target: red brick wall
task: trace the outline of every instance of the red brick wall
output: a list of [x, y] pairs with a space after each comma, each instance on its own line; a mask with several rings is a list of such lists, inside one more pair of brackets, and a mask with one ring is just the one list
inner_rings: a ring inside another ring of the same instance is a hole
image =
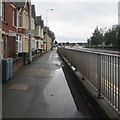
[[12, 58], [16, 57], [15, 54], [16, 39], [16, 37], [12, 37], [8, 36], [8, 48], [6, 48], [6, 32], [8, 35], [9, 31], [10, 30], [14, 32], [17, 32], [17, 28], [13, 26], [12, 19], [12, 13], [13, 9], [15, 10], [15, 14], [16, 18], [15, 16], [16, 20], [14, 21], [17, 21], [17, 9], [15, 9], [10, 5], [12, 3], [8, 2], [5, 2], [5, 21], [2, 21], [2, 31], [5, 32], [4, 39], [4, 58], [10, 57], [14, 57]]
[[15, 46], [16, 42], [16, 37], [9, 37], [9, 51], [10, 57], [15, 58], [16, 56], [15, 52], [16, 54], [16, 44]]
[[23, 58], [16, 58], [18, 59], [14, 59], [13, 66], [13, 74], [15, 72], [24, 65], [24, 63]]
[[[4, 58], [6, 58], [10, 57], [15, 58], [16, 56], [15, 52], [16, 48], [15, 49], [16, 45], [15, 46], [16, 43], [16, 37], [9, 37], [8, 35], [8, 40], [7, 42], [9, 43], [6, 43], [6, 38], [7, 36], [5, 35], [3, 35], [4, 43]], [[7, 46], [7, 47], [6, 48], [6, 46]]]
[[4, 50], [4, 58], [10, 57], [9, 56], [9, 49], [5, 47], [7, 46], [6, 39], [6, 35], [3, 35], [2, 37], [4, 41], [4, 48], [3, 46]]
[[[4, 32], [8, 32], [10, 30], [14, 32], [17, 32], [17, 29], [13, 26], [12, 25], [12, 13], [13, 7], [9, 5], [12, 3], [8, 2], [5, 2], [5, 22], [2, 22], [2, 29]], [[17, 10], [16, 12], [16, 21], [17, 19]]]
[[25, 34], [26, 34], [26, 29], [22, 28], [19, 28], [18, 31], [18, 33]]
[[26, 11], [29, 12], [29, 3], [27, 1], [26, 6]]

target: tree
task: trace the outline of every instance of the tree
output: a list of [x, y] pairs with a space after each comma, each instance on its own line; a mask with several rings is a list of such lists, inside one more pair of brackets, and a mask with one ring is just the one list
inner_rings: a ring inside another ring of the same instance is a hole
[[106, 46], [107, 45], [118, 46], [119, 44], [118, 31], [119, 33], [119, 27], [115, 25], [113, 25], [112, 28], [111, 28], [106, 32], [104, 36]]
[[104, 30], [107, 28], [102, 29], [98, 29], [98, 27], [96, 27], [93, 34], [87, 41], [88, 45], [97, 45], [95, 46], [106, 44], [104, 45], [110, 46], [114, 46], [115, 47], [120, 46], [120, 26], [116, 25], [114, 25], [106, 31]]
[[104, 37], [103, 36], [103, 32], [102, 31], [97, 28], [99, 27], [96, 27], [94, 31], [92, 38], [91, 36], [89, 43], [91, 40], [91, 45], [101, 45], [103, 42]]
[[117, 40], [118, 46], [120, 49], [120, 26], [118, 26], [118, 32], [116, 33], [117, 35]]

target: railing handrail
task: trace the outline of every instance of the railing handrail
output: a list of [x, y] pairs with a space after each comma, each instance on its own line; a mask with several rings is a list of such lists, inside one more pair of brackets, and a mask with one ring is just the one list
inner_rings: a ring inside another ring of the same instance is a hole
[[76, 71], [80, 72], [83, 77], [87, 79], [89, 83], [90, 83], [97, 89], [98, 95], [99, 98], [104, 97], [120, 114], [120, 78], [119, 74], [120, 70], [120, 55], [113, 54], [107, 53], [102, 52], [90, 51], [86, 49], [82, 49], [76, 50], [78, 49], [62, 48], [58, 49], [58, 53], [69, 63], [70, 63], [71, 66], [74, 66], [75, 70]]
[[118, 55], [116, 54], [105, 53], [101, 51], [101, 52], [92, 51], [80, 49], [79, 50], [77, 49], [63, 48], [66, 49], [76, 51], [89, 53], [94, 54], [105, 55], [115, 57], [120, 57], [119, 53]]

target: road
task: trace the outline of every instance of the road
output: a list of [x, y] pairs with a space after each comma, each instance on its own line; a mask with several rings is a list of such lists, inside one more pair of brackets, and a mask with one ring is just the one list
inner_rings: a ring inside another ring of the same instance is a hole
[[[71, 77], [67, 71], [67, 69], [64, 64], [60, 58], [57, 54], [56, 50], [52, 50], [35, 60], [32, 64], [24, 66], [14, 74], [13, 78], [10, 79], [10, 80], [3, 84], [2, 92], [3, 104], [3, 118], [91, 118], [96, 116], [95, 114], [91, 116], [92, 110], [93, 109], [89, 109], [85, 101], [77, 90], [71, 79], [75, 79]], [[79, 108], [79, 112], [78, 110], [77, 108]]]

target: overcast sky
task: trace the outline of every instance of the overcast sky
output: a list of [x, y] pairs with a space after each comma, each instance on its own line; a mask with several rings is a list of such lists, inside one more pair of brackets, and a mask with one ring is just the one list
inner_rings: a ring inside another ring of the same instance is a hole
[[39, 0], [33, 0], [35, 1], [31, 3], [36, 5], [36, 14], [38, 15], [42, 15], [42, 19], [43, 19], [45, 23], [44, 23], [46, 26], [46, 13], [47, 9], [55, 9], [52, 11], [48, 10], [48, 25], [50, 28], [50, 30], [54, 32], [56, 37], [56, 40], [59, 42], [63, 42], [61, 41], [68, 42], [66, 41], [73, 42], [86, 42], [87, 40], [92, 34], [96, 26], [97, 26], [100, 28], [109, 28], [113, 25], [118, 24], [118, 1], [120, 0], [109, 0], [105, 0], [102, 2], [99, 0], [92, 0], [88, 2], [87, 1], [89, 0], [83, 0], [86, 2], [84, 2], [81, 0], [73, 0], [76, 2], [65, 0], [67, 1], [60, 0], [63, 2], [61, 2], [58, 0], [55, 3], [55, 0], [46, 0], [46, 2], [39, 2]]

